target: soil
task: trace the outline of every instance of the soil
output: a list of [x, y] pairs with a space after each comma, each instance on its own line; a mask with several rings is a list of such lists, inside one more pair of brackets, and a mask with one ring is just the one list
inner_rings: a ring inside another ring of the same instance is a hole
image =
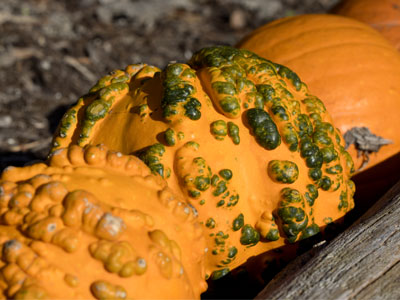
[[193, 52], [203, 47], [213, 45], [233, 45], [251, 31], [265, 23], [284, 16], [308, 13], [324, 13], [339, 1], [335, 0], [143, 0], [0, 0], [0, 171], [9, 165], [21, 166], [34, 161], [45, 159], [50, 145], [52, 134], [66, 109], [95, 84], [97, 79], [109, 72], [133, 63], [145, 62], [163, 68], [169, 61], [185, 61], [190, 58]]

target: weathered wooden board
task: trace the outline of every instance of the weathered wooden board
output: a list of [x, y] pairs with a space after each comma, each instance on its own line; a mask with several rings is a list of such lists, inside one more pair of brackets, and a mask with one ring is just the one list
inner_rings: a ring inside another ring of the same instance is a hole
[[255, 299], [359, 299], [400, 299], [400, 181], [365, 214], [353, 225], [334, 239], [328, 244], [312, 250], [299, 257], [292, 262], [271, 281]]

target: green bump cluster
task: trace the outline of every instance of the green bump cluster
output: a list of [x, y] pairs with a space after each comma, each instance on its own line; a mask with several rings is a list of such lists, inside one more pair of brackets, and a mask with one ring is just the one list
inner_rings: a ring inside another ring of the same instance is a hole
[[323, 157], [321, 152], [316, 144], [312, 142], [312, 140], [307, 136], [305, 136], [301, 141], [300, 151], [301, 155], [305, 160], [307, 167], [312, 168], [321, 168], [323, 163]]
[[288, 122], [285, 122], [287, 123], [281, 125], [280, 127], [283, 141], [289, 146], [289, 150], [293, 152], [297, 151], [299, 142], [297, 133], [294, 128], [292, 124]]
[[176, 135], [174, 130], [170, 128], [168, 128], [165, 132], [165, 139], [168, 146], [174, 146], [176, 142]]
[[298, 190], [289, 188], [284, 188], [281, 192], [281, 199], [278, 210], [278, 216], [280, 217], [282, 224], [282, 228], [286, 235], [289, 242], [292, 243], [298, 240], [299, 234], [307, 227], [308, 223], [308, 217], [304, 210], [305, 206], [304, 198]]
[[218, 140], [224, 140], [225, 137], [228, 133], [227, 127], [227, 123], [225, 121], [221, 120], [218, 120], [211, 123], [211, 129], [210, 129], [213, 136]]
[[284, 121], [288, 121], [289, 120], [289, 116], [287, 111], [282, 102], [280, 99], [281, 98], [275, 98], [271, 105], [269, 106], [272, 108], [270, 108], [273, 115], [277, 117], [275, 118], [282, 122]]
[[228, 135], [232, 140], [235, 145], [241, 144], [240, 143], [239, 128], [236, 124], [232, 122], [228, 122]]
[[117, 70], [110, 72], [110, 74], [103, 77], [90, 89], [89, 93], [95, 93], [100, 91], [104, 88], [110, 86], [111, 84], [118, 83], [127, 83], [131, 78], [131, 77], [136, 74], [129, 74], [129, 72], [125, 72], [121, 70]]
[[318, 189], [315, 185], [311, 184], [308, 184], [306, 188], [307, 188], [307, 192], [305, 192], [305, 198], [308, 203], [308, 204], [310, 207], [313, 206], [315, 201], [318, 197]]
[[268, 232], [266, 236], [264, 237], [265, 239], [270, 241], [274, 241], [278, 240], [280, 236], [278, 228], [271, 228]]
[[167, 66], [163, 73], [164, 80], [163, 83], [164, 90], [163, 91], [163, 97], [161, 101], [161, 106], [163, 110], [163, 117], [170, 121], [174, 119], [174, 116], [178, 116], [181, 111], [185, 111], [183, 114], [192, 120], [196, 120], [200, 119], [201, 115], [200, 109], [201, 105], [200, 101], [194, 97], [196, 90], [193, 84], [193, 81], [195, 77], [195, 72], [185, 65], [176, 63]]
[[183, 140], [185, 136], [183, 132], [181, 131], [180, 130], [177, 134], [178, 140]]
[[[309, 177], [320, 187], [325, 190], [329, 190], [333, 183], [333, 181], [336, 181], [335, 187], [339, 189], [343, 176], [343, 168], [340, 164], [338, 153], [338, 149], [340, 149], [340, 145], [335, 146], [330, 136], [335, 135], [335, 130], [331, 124], [321, 121], [319, 116], [315, 113], [311, 113], [310, 117], [303, 115], [298, 117], [296, 125], [299, 129], [301, 138], [300, 145], [300, 154], [305, 160], [307, 167], [309, 167]], [[307, 102], [311, 103], [313, 99], [306, 98]], [[321, 167], [325, 164], [325, 168]], [[329, 175], [335, 175], [333, 177]]]
[[146, 104], [142, 104], [138, 106], [138, 113], [141, 118], [143, 118], [148, 114], [149, 110], [149, 106]]
[[210, 218], [207, 219], [205, 226], [210, 229], [216, 228], [215, 227], [216, 223], [214, 219], [210, 217]]
[[280, 235], [278, 227], [275, 221], [275, 219], [273, 215], [271, 215], [269, 211], [266, 211], [257, 222], [255, 226], [256, 230], [260, 233], [260, 237], [265, 240], [268, 241], [275, 241], [279, 239]]
[[[282, 81], [282, 82], [274, 84], [274, 87], [266, 84], [261, 84], [257, 86], [257, 89], [263, 97], [264, 103], [270, 113], [272, 118], [276, 123], [281, 134], [283, 142], [288, 145], [290, 151], [295, 152], [298, 148], [298, 135], [292, 123], [290, 113], [295, 114], [300, 113], [300, 102], [293, 100], [293, 96], [286, 88], [286, 83]], [[263, 108], [263, 106], [259, 107], [255, 108]]]
[[271, 102], [276, 96], [275, 90], [271, 85], [267, 84], [259, 84], [257, 85], [256, 86], [257, 92], [255, 102], [255, 108], [262, 109], [263, 109], [265, 104]]
[[[352, 160], [348, 158], [349, 154], [345, 151], [342, 145], [342, 140], [337, 130], [330, 123], [322, 121], [321, 115], [325, 114], [326, 110], [322, 102], [316, 97], [309, 96], [301, 101], [306, 107], [307, 114], [298, 114], [294, 121], [294, 125], [300, 138], [300, 154], [309, 169], [308, 175], [314, 183], [316, 187], [326, 191], [334, 191], [340, 188], [343, 182], [343, 175], [345, 171], [344, 166], [348, 174], [354, 173], [354, 166]], [[340, 162], [339, 153], [345, 158], [345, 166]], [[314, 203], [314, 199], [306, 196], [308, 203]], [[348, 186], [344, 186], [344, 190], [348, 190]], [[352, 197], [350, 193], [347, 196]]]
[[288, 68], [284, 66], [278, 64], [274, 64], [278, 67], [278, 74], [281, 76], [290, 80], [298, 92], [301, 88], [302, 83], [301, 81], [297, 74]]
[[199, 146], [200, 145], [196, 142], [192, 141], [187, 141], [189, 142], [185, 143], [184, 147], [187, 148], [193, 148], [194, 150], [198, 150]]
[[[189, 150], [192, 154], [188, 156], [188, 153], [182, 156], [178, 155], [178, 163], [177, 167], [180, 171], [178, 175], [189, 197], [200, 200], [198, 205], [204, 205], [206, 202], [204, 197], [211, 197], [218, 208], [228, 208], [236, 205], [239, 200], [239, 196], [235, 190], [230, 187], [230, 182], [233, 176], [233, 172], [229, 169], [222, 169], [217, 172], [219, 173], [214, 173], [204, 158], [195, 156], [196, 151], [199, 149], [199, 144], [190, 140], [181, 149], [185, 151]], [[208, 191], [206, 194], [202, 193]]]
[[225, 239], [226, 241], [229, 237], [229, 235], [227, 234], [225, 234], [221, 231], [220, 231], [215, 235], [215, 239], [214, 239], [216, 247], [217, 246], [224, 246], [225, 244]]
[[276, 76], [276, 67], [273, 63], [261, 58], [253, 53], [245, 50], [241, 50], [230, 47], [213, 47], [205, 48], [196, 53], [188, 63], [195, 69], [208, 68], [211, 74], [211, 86], [214, 92], [214, 100], [216, 105], [226, 117], [233, 118], [239, 118], [242, 104], [240, 94], [245, 91], [247, 100], [244, 105], [245, 109], [252, 102], [262, 108], [263, 104], [262, 96], [256, 94], [256, 89], [254, 83], [246, 77], [249, 75], [262, 74]]
[[159, 143], [155, 143], [157, 144], [152, 145], [141, 150], [136, 152], [135, 155], [141, 159], [151, 170], [155, 175], [157, 173], [162, 176], [160, 177], [167, 178], [170, 176], [170, 170], [169, 168], [165, 168], [163, 163], [161, 161], [162, 157], [165, 152], [165, 146]]
[[[219, 176], [215, 173], [211, 178], [211, 185], [213, 189], [212, 195], [216, 197], [222, 197], [217, 199], [217, 207], [230, 207], [234, 206], [238, 203], [239, 199], [239, 195], [235, 193], [235, 191], [229, 189], [229, 183], [233, 175], [232, 171], [229, 169], [223, 169], [218, 172]], [[222, 179], [219, 179], [221, 175]]]
[[222, 180], [218, 181], [213, 192], [214, 197], [215, 196], [219, 196], [225, 192], [227, 190], [226, 181]]
[[184, 183], [188, 190], [189, 196], [193, 198], [198, 198], [201, 196], [201, 192], [208, 190], [211, 184], [211, 177], [212, 173], [211, 169], [207, 164], [204, 158], [200, 157], [196, 157], [191, 161], [192, 166], [191, 170], [194, 170], [190, 173], [189, 173], [183, 177]]
[[[211, 253], [214, 255], [217, 255], [221, 253], [225, 253], [227, 249], [226, 248], [226, 243], [229, 237], [229, 234], [224, 234], [224, 232], [223, 231], [219, 231], [214, 234], [209, 235], [211, 236], [214, 236], [214, 247]], [[228, 262], [223, 260], [220, 262], [224, 265], [229, 264], [229, 263], [232, 259], [228, 257]], [[220, 268], [223, 265], [219, 265]]]
[[[85, 113], [85, 117], [83, 122], [82, 129], [78, 143], [83, 143], [90, 135], [91, 130], [96, 123], [98, 121], [106, 116], [110, 109], [115, 99], [115, 95], [120, 94], [124, 89], [127, 93], [129, 91], [129, 87], [127, 83], [118, 81], [118, 77], [112, 80], [110, 85], [104, 87], [98, 91], [97, 98], [86, 107]], [[123, 73], [122, 77], [125, 81], [127, 76]], [[118, 82], [114, 82], [115, 79]]]
[[322, 156], [323, 160], [325, 163], [329, 163], [333, 161], [337, 160], [338, 156], [338, 152], [336, 151], [334, 147], [323, 147], [320, 149]]
[[309, 137], [311, 136], [313, 132], [313, 127], [310, 118], [305, 114], [298, 114], [294, 120], [294, 124], [298, 131], [298, 133], [301, 138], [305, 137]]
[[232, 178], [233, 174], [231, 170], [229, 169], [223, 169], [219, 171], [219, 175], [224, 179], [226, 180], [230, 180]]
[[326, 109], [322, 101], [316, 97], [315, 96], [311, 96], [301, 101], [305, 104], [307, 112], [311, 115], [310, 116], [313, 114], [317, 114], [320, 115], [326, 113]]
[[340, 148], [340, 152], [343, 157], [344, 155], [346, 167], [349, 170], [352, 175], [355, 171], [354, 163], [349, 153], [341, 146]]
[[274, 123], [267, 112], [261, 109], [255, 108], [247, 110], [246, 114], [248, 122], [255, 136], [257, 142], [263, 147], [268, 150], [272, 150], [278, 147], [281, 142], [281, 138], [275, 123]]
[[237, 254], [238, 251], [236, 247], [234, 246], [233, 246], [229, 248], [228, 251], [228, 258], [233, 259], [234, 259]]
[[227, 258], [220, 261], [220, 264], [217, 265], [217, 267], [220, 267], [228, 265], [235, 259], [237, 252], [237, 248], [233, 246], [229, 248], [228, 249]]
[[215, 271], [212, 273], [210, 278], [213, 280], [217, 280], [223, 277], [229, 273], [230, 271], [230, 269], [228, 268], [223, 268], [223, 269]]
[[340, 195], [340, 202], [338, 206], [339, 210], [345, 210], [345, 212], [348, 207], [348, 200], [347, 200], [348, 198], [347, 191], [342, 191]]
[[236, 217], [233, 221], [232, 227], [233, 231], [237, 231], [243, 227], [244, 225], [244, 216], [242, 213], [237, 216], [239, 217]]
[[[71, 109], [63, 116], [60, 123], [59, 136], [63, 138], [67, 136], [67, 133], [69, 129], [70, 129], [72, 125], [76, 124], [77, 120], [77, 115], [76, 117], [77, 112], [75, 109]], [[83, 99], [79, 100], [82, 101], [82, 100]]]
[[240, 242], [241, 244], [249, 247], [254, 246], [260, 241], [260, 235], [258, 231], [253, 228], [250, 224], [247, 224], [242, 227], [241, 232]]
[[234, 96], [237, 94], [236, 88], [234, 84], [230, 82], [215, 82], [212, 84], [212, 88], [217, 91], [218, 94], [223, 94], [227, 95]]
[[268, 167], [268, 173], [271, 179], [276, 182], [283, 183], [289, 183], [289, 184], [293, 183], [297, 180], [299, 175], [299, 171], [297, 166], [294, 162], [288, 161], [277, 160], [273, 160], [269, 162]]
[[267, 75], [267, 77], [276, 77], [277, 75], [277, 65], [269, 61], [263, 59], [258, 61], [257, 62], [257, 63], [248, 68], [248, 70], [249, 74], [253, 74], [257, 75], [258, 74], [263, 75]]
[[320, 228], [317, 224], [313, 223], [308, 226], [302, 231], [302, 234], [300, 238], [301, 240], [304, 239], [308, 238], [317, 234], [320, 232]]

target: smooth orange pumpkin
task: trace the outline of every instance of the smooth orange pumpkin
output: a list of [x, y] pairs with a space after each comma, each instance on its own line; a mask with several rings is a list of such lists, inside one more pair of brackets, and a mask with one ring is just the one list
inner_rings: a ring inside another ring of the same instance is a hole
[[332, 12], [343, 16], [350, 17], [368, 24], [380, 32], [384, 36], [400, 51], [400, 0], [344, 0], [335, 7]]
[[238, 44], [240, 48], [251, 50], [261, 56], [290, 67], [306, 82], [311, 92], [321, 98], [332, 116], [335, 124], [349, 138], [349, 142], [354, 142], [348, 149], [355, 163], [356, 171], [365, 170], [399, 153], [400, 149], [400, 136], [399, 132], [400, 122], [400, 54], [383, 36], [365, 24], [349, 18], [333, 15], [303, 15], [301, 16], [289, 17], [274, 21], [256, 30]]
[[53, 152], [48, 165], [42, 163], [22, 168], [8, 168], [2, 175], [0, 183], [0, 249], [1, 253], [0, 272], [0, 290], [4, 298], [29, 299], [76, 299], [126, 299], [157, 299], [176, 298], [187, 299], [198, 298], [206, 288], [204, 265], [205, 242], [201, 225], [196, 222], [196, 212], [187, 202], [174, 195], [159, 176], [152, 175], [150, 171], [138, 158], [109, 151], [103, 146], [89, 146], [84, 149], [75, 146]]
[[133, 153], [143, 160], [153, 171], [166, 179], [171, 189], [189, 200], [199, 213], [199, 220], [203, 223], [208, 241], [206, 272], [214, 279], [218, 279], [253, 256], [311, 236], [319, 232], [319, 228], [340, 218], [353, 207], [354, 184], [349, 178], [353, 170], [352, 160], [344, 148], [344, 142], [321, 101], [309, 93], [304, 83], [289, 69], [261, 58], [250, 52], [227, 47], [212, 47], [199, 50], [187, 64], [173, 62], [163, 70], [143, 64], [128, 66], [124, 71], [118, 70], [103, 78], [66, 113], [55, 136], [53, 151], [70, 144], [84, 145], [101, 143], [124, 153]]

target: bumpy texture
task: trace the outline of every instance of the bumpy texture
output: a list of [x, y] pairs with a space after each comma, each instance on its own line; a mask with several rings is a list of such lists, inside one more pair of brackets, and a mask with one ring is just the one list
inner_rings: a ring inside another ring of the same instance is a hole
[[400, 0], [344, 0], [334, 8], [333, 12], [337, 14], [352, 18], [364, 22], [368, 24], [380, 32], [400, 51]]
[[200, 298], [200, 293], [206, 289], [204, 262], [205, 243], [201, 226], [196, 220], [197, 213], [193, 207], [174, 195], [163, 180], [153, 174], [138, 158], [109, 151], [103, 146], [89, 146], [83, 149], [76, 145], [53, 152], [49, 164], [37, 164], [22, 168], [9, 168], [2, 175], [0, 183], [0, 287], [2, 298], [29, 299], [57, 298], [104, 299], [121, 299]]
[[344, 135], [349, 145], [348, 150], [354, 160], [356, 172], [361, 171], [371, 167], [400, 152], [399, 118], [400, 104], [400, 54], [383, 36], [367, 25], [358, 21], [340, 16], [330, 15], [300, 15], [302, 16], [289, 17], [271, 22], [256, 30], [238, 44], [238, 47], [252, 51], [261, 56], [287, 66], [296, 72], [307, 84], [311, 92], [323, 100], [335, 123]]
[[250, 52], [229, 47], [212, 47], [199, 50], [187, 64], [173, 63], [162, 70], [146, 65], [129, 65], [125, 71], [118, 70], [103, 78], [66, 113], [55, 136], [53, 151], [70, 143], [81, 145], [103, 143], [124, 153], [134, 153], [148, 165], [152, 171], [166, 179], [171, 189], [185, 197], [199, 211], [199, 220], [203, 223], [208, 241], [207, 274], [216, 280], [252, 256], [316, 234], [321, 227], [341, 217], [353, 207], [354, 183], [349, 179], [353, 169], [352, 159], [344, 149], [344, 142], [321, 101], [310, 94], [297, 75], [287, 68], [261, 58]]

